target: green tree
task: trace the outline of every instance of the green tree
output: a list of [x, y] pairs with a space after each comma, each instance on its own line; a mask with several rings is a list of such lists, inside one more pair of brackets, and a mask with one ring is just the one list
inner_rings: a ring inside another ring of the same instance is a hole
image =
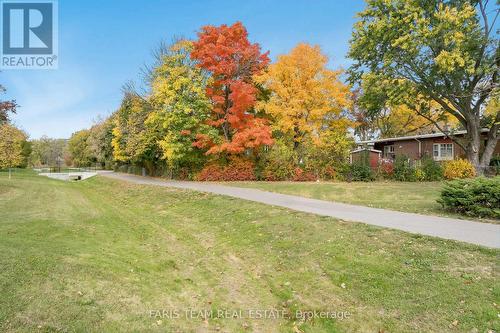
[[0, 125], [0, 169], [9, 168], [9, 178], [11, 177], [10, 173], [10, 169], [12, 168], [21, 166], [25, 160], [25, 147], [27, 139], [27, 135], [22, 131], [11, 125], [7, 124], [2, 124], [4, 125]]
[[92, 165], [93, 160], [88, 147], [87, 140], [89, 138], [90, 132], [89, 130], [82, 130], [72, 134], [72, 135], [68, 142], [68, 151], [73, 165], [79, 167], [84, 167]]
[[[351, 81], [360, 83], [364, 92], [365, 106], [374, 111], [380, 110], [389, 105], [405, 105], [423, 117], [431, 121], [466, 151], [467, 157], [479, 170], [484, 166], [488, 165], [497, 142], [500, 117], [498, 109], [492, 123], [484, 150], [480, 150], [481, 136], [481, 123], [484, 116], [484, 107], [498, 83], [498, 67], [500, 63], [499, 40], [491, 36], [494, 26], [493, 20], [498, 16], [498, 7], [490, 15], [486, 0], [456, 0], [452, 1], [432, 0], [427, 1], [411, 0], [367, 0], [367, 8], [358, 14], [359, 20], [354, 27], [349, 56], [355, 62], [349, 69]], [[462, 141], [446, 131], [435, 119], [436, 113], [446, 113], [457, 119], [461, 126], [467, 130], [466, 139]]]
[[32, 166], [53, 166], [57, 165], [57, 160], [61, 158], [68, 159], [67, 146], [68, 140], [64, 139], [56, 139], [50, 138], [46, 136], [42, 136], [40, 139], [32, 140], [31, 143], [31, 152], [29, 164]]
[[112, 145], [113, 149], [113, 157], [115, 161], [131, 164], [147, 168], [151, 175], [153, 174], [160, 154], [155, 136], [150, 135], [146, 122], [152, 110], [148, 101], [130, 88], [124, 88], [124, 96], [120, 107], [113, 115]]
[[155, 137], [161, 150], [161, 156], [172, 169], [188, 165], [193, 166], [198, 165], [206, 159], [201, 150], [192, 146], [198, 133], [208, 133], [212, 128], [205, 124], [210, 115], [210, 102], [205, 93], [206, 87], [209, 77], [207, 72], [196, 66], [196, 62], [190, 58], [190, 54], [193, 48], [193, 43], [184, 39], [173, 43], [170, 47], [166, 48], [159, 58], [158, 63], [151, 72], [150, 82], [151, 86], [151, 94], [149, 100], [153, 109], [146, 121], [149, 135]]
[[88, 152], [92, 159], [103, 167], [108, 168], [111, 166], [113, 159], [113, 150], [112, 143], [113, 135], [112, 131], [114, 126], [111, 118], [99, 121], [90, 128], [89, 133], [87, 140]]
[[30, 157], [32, 152], [32, 143], [29, 141], [27, 140], [23, 142], [22, 147], [22, 155], [23, 159], [21, 165], [20, 163], [19, 167], [24, 168], [28, 167], [30, 161]]

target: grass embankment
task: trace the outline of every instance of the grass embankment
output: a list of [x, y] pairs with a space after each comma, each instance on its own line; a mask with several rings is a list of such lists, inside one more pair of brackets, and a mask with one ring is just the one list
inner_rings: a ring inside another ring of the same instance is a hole
[[[163, 188], [134, 185], [97, 177], [84, 182], [69, 183], [28, 174], [17, 174], [10, 182], [5, 174], [0, 175], [0, 332], [57, 331], [142, 331], [301, 332], [459, 332], [500, 330], [498, 321], [500, 285], [497, 267], [500, 251], [420, 236], [291, 211], [220, 196]], [[333, 312], [350, 311], [350, 317], [344, 320], [318, 319], [303, 321], [291, 319], [186, 319], [183, 311], [190, 308], [196, 310], [247, 310], [284, 309], [293, 315], [297, 309]], [[178, 319], [159, 318], [150, 315], [155, 311], [180, 312]]]

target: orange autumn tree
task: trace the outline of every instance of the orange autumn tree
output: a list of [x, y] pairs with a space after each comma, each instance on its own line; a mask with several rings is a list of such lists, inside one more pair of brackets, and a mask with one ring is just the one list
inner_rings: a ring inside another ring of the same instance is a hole
[[194, 42], [191, 58], [199, 63], [197, 65], [211, 74], [211, 79], [206, 92], [212, 103], [212, 111], [208, 124], [214, 128], [212, 135], [198, 134], [193, 145], [202, 149], [207, 149], [207, 155], [221, 153], [237, 154], [259, 146], [272, 144], [271, 130], [265, 119], [257, 116], [253, 108], [255, 104], [258, 91], [252, 80], [253, 75], [260, 74], [269, 62], [268, 53], [261, 53], [259, 44], [249, 42], [247, 31], [242, 23], [238, 22], [232, 25], [210, 26], [204, 26], [198, 34], [198, 40]]
[[[301, 42], [288, 54], [282, 55], [262, 74], [255, 77], [256, 81], [271, 91], [269, 100], [258, 102], [257, 108], [265, 111], [273, 120], [273, 130], [280, 132], [282, 136], [291, 138], [295, 151], [311, 144], [318, 146], [324, 145], [332, 142], [331, 137], [334, 136], [343, 138], [342, 142], [347, 142], [347, 130], [353, 124], [346, 116], [346, 111], [350, 108], [351, 104], [349, 87], [341, 82], [340, 77], [342, 71], [327, 69], [328, 57], [322, 53], [319, 46], [312, 46]], [[350, 143], [343, 143], [344, 147]]]

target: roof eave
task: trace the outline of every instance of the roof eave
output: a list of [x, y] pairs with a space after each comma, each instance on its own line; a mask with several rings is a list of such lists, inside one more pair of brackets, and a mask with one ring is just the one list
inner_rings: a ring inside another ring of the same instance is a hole
[[[441, 133], [435, 133], [423, 134], [411, 136], [397, 137], [380, 139], [372, 140], [361, 141], [356, 144], [362, 144], [377, 143], [395, 141], [403, 141], [408, 140], [421, 139], [439, 137], [443, 137], [447, 136], [447, 134], [440, 132]], [[448, 135], [458, 135], [462, 135], [467, 133], [467, 131], [465, 130], [461, 130], [453, 133], [449, 133]], [[486, 132], [490, 132], [488, 128], [484, 128], [480, 130], [482, 133]]]

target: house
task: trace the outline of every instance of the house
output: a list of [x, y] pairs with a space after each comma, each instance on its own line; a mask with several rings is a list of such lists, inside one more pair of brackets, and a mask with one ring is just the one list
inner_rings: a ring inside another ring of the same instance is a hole
[[[380, 158], [384, 159], [393, 160], [398, 156], [407, 156], [411, 161], [419, 160], [426, 155], [437, 161], [444, 161], [459, 158], [465, 158], [465, 151], [456, 143], [446, 135], [442, 133], [431, 133], [418, 135], [362, 141], [358, 143], [358, 148], [351, 152], [351, 162], [357, 159], [356, 155], [359, 155], [362, 150], [375, 151], [380, 151]], [[463, 130], [454, 132], [453, 136], [457, 138], [463, 137], [467, 132]], [[500, 155], [500, 145], [497, 144], [493, 155]], [[489, 129], [483, 129], [484, 141], [483, 146]]]

